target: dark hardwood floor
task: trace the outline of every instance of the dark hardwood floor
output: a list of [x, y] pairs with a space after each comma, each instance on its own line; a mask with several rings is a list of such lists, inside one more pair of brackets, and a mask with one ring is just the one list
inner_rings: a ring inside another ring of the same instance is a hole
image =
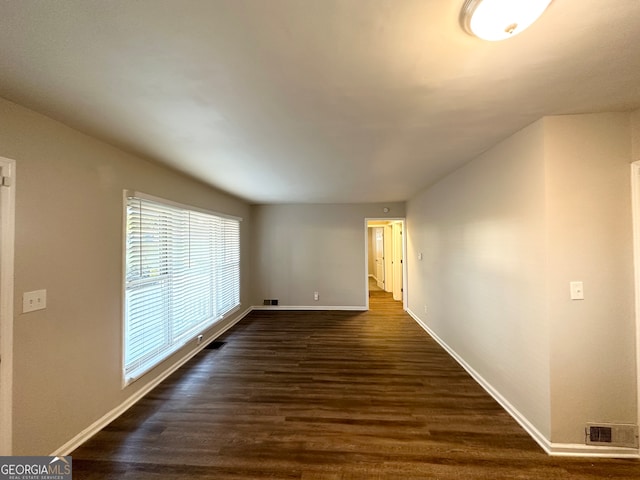
[[372, 292], [370, 312], [254, 312], [224, 336], [225, 345], [220, 350], [204, 350], [111, 425], [73, 452], [74, 479], [299, 479], [310, 480], [401, 479], [640, 479], [640, 462], [633, 460], [573, 459], [548, 457], [515, 421], [479, 386], [385, 292]]

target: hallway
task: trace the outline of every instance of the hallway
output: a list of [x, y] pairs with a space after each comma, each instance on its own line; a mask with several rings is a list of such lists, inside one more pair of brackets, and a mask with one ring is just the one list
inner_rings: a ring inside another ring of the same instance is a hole
[[635, 461], [553, 458], [546, 455], [501, 407], [402, 310], [401, 305], [384, 292], [371, 292], [369, 312], [255, 311], [220, 339], [227, 343], [219, 350], [204, 350], [141, 401], [73, 453], [74, 479], [264, 479], [404, 479], [521, 479], [640, 478], [640, 464]]
[[370, 276], [368, 278], [368, 288], [370, 292], [373, 291], [380, 292], [384, 291], [379, 287], [378, 288], [377, 282], [374, 277]]

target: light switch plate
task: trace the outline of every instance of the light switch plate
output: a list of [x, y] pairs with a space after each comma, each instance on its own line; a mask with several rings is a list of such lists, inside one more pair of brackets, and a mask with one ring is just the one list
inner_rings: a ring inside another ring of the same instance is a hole
[[46, 290], [36, 290], [38, 291], [27, 292], [23, 293], [23, 313], [26, 313], [38, 310], [46, 309]]
[[583, 300], [584, 298], [584, 293], [583, 282], [579, 281], [573, 281], [571, 282], [570, 283], [570, 296], [571, 300]]

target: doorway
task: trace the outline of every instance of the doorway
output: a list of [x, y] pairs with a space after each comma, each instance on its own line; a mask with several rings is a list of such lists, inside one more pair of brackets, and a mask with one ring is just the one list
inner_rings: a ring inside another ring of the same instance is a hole
[[15, 161], [0, 157], [0, 455], [10, 455], [12, 447], [12, 423], [11, 419], [12, 403], [13, 315], [13, 282], [15, 191]]
[[405, 239], [405, 218], [383, 219], [371, 219], [365, 219], [366, 282], [366, 307], [369, 308], [369, 298], [372, 292], [385, 292], [391, 295], [394, 301], [404, 302], [402, 308], [406, 310], [406, 272], [404, 261], [406, 248]]

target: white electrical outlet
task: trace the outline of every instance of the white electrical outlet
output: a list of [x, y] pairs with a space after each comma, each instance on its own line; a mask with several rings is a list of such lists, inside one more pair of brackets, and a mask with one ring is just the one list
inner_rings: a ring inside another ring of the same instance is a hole
[[23, 293], [23, 313], [26, 313], [38, 310], [46, 309], [46, 290], [42, 290], [32, 291]]
[[314, 292], [314, 300], [317, 301], [319, 300], [319, 292], [315, 291], [317, 292]]
[[428, 306], [424, 305], [424, 313], [427, 313], [427, 307]]
[[574, 281], [570, 282], [570, 296], [571, 300], [584, 300], [584, 291], [583, 282], [581, 281]]

